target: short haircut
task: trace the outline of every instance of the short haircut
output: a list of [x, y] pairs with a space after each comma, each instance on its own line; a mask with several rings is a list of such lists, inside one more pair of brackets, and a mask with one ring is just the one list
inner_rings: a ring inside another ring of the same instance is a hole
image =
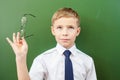
[[72, 17], [77, 19], [78, 28], [80, 25], [80, 20], [79, 16], [77, 12], [71, 8], [60, 8], [60, 9], [56, 11], [53, 15], [51, 21], [53, 26], [55, 20], [59, 19], [63, 17], [69, 18]]

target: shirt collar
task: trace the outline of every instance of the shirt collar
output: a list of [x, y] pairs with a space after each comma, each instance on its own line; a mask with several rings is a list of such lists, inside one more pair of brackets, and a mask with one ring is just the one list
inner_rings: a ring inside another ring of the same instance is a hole
[[67, 49], [62, 46], [58, 43], [57, 42], [56, 48], [59, 54], [64, 54], [62, 53], [66, 50], [70, 50], [73, 55], [75, 55], [76, 47], [75, 43], [71, 48]]

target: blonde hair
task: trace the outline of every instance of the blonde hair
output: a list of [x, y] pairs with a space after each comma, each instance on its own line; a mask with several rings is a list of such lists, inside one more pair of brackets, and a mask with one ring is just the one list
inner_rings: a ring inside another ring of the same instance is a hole
[[54, 22], [54, 21], [63, 17], [69, 18], [72, 17], [77, 19], [77, 23], [79, 27], [80, 25], [80, 20], [79, 16], [77, 12], [71, 8], [61, 8], [57, 11], [56, 11], [52, 17], [51, 21], [53, 26]]

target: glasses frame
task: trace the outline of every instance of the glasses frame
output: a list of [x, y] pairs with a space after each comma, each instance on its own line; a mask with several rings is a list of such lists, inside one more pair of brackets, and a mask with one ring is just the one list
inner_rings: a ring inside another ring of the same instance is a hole
[[27, 21], [27, 17], [25, 16], [31, 16], [35, 18], [35, 17], [37, 17], [32, 14], [24, 14], [21, 19], [20, 34], [21, 39], [22, 37], [27, 38], [33, 36], [33, 34], [31, 34], [26, 36], [25, 26], [26, 26]]

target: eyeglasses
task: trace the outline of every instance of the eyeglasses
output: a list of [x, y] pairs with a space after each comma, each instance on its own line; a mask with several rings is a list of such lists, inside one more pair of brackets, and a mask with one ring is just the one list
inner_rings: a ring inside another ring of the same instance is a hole
[[24, 14], [22, 18], [21, 17], [21, 22], [20, 33], [20, 37], [28, 38], [29, 37], [33, 36], [33, 34], [27, 35], [26, 37], [25, 28], [27, 21], [27, 17], [25, 16], [31, 16], [35, 18], [35, 17], [37, 17], [32, 14]]

